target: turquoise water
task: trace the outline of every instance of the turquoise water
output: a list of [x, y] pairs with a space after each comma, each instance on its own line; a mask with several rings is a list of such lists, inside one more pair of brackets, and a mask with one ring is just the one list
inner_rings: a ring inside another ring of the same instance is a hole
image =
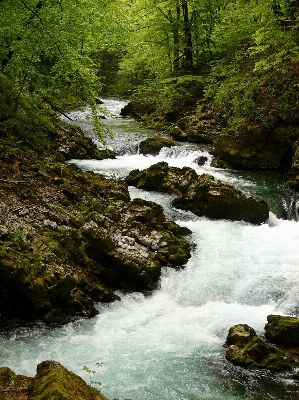
[[[171, 197], [160, 193], [151, 193], [130, 187], [131, 198], [140, 197], [163, 204], [167, 217], [192, 230], [189, 240], [195, 245], [191, 258], [185, 267], [179, 270], [163, 269], [159, 289], [147, 296], [139, 293], [119, 294], [122, 301], [107, 305], [98, 305], [99, 315], [89, 320], [80, 320], [59, 328], [51, 329], [42, 324], [0, 334], [0, 365], [7, 365], [18, 373], [34, 375], [37, 363], [47, 359], [56, 359], [89, 382], [89, 376], [81, 369], [85, 365], [94, 370], [97, 362], [104, 363], [92, 379], [102, 382], [101, 390], [110, 399], [154, 400], [241, 399], [299, 399], [299, 386], [287, 375], [272, 374], [267, 371], [247, 371], [229, 364], [225, 359], [224, 343], [230, 326], [239, 323], [246, 323], [254, 328], [258, 333], [262, 333], [268, 314], [296, 314], [298, 310], [299, 276], [299, 222], [279, 218], [285, 213], [283, 203], [291, 201], [293, 193], [284, 196], [287, 178], [273, 174], [251, 174], [212, 168], [208, 146], [182, 144], [179, 148], [165, 149], [156, 157], [138, 155], [138, 141], [153, 131], [143, 132], [137, 122], [110, 117], [105, 122], [112, 120], [116, 138], [110, 144], [119, 154], [116, 160], [90, 161], [73, 161], [85, 169], [103, 173], [104, 175], [123, 178], [131, 169], [144, 168], [163, 159], [175, 166], [191, 166], [199, 173], [207, 172], [224, 181], [260, 197], [271, 197], [271, 211], [268, 222], [260, 226], [223, 220], [213, 221], [174, 209], [171, 205]], [[123, 103], [110, 98], [105, 104], [116, 116]], [[193, 162], [199, 155], [205, 155], [209, 158], [205, 166], [199, 167]], [[77, 123], [81, 123], [79, 113]], [[89, 123], [83, 121], [89, 129]]]

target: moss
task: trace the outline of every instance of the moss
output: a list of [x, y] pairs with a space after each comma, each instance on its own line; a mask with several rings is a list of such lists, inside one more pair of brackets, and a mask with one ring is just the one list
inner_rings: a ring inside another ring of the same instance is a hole
[[119, 296], [115, 295], [112, 290], [105, 288], [101, 285], [99, 284], [95, 284], [97, 285], [94, 285], [90, 292], [90, 295], [93, 300], [99, 302], [106, 302], [108, 303], [115, 300], [119, 300], [120, 299]]
[[248, 343], [242, 351], [240, 355], [235, 356], [231, 361], [236, 364], [248, 368], [263, 369], [267, 369], [276, 371], [291, 370], [297, 366], [298, 366], [298, 362], [292, 357], [270, 345], [265, 342], [259, 337], [255, 337]]
[[277, 371], [291, 370], [299, 365], [298, 360], [292, 356], [278, 349], [257, 336], [254, 329], [245, 324], [240, 324], [230, 328], [226, 343], [228, 347], [226, 353], [226, 358], [234, 364], [238, 365], [245, 368], [266, 369]]
[[121, 220], [121, 216], [118, 204], [110, 204], [104, 211], [104, 215], [105, 215], [113, 221], [115, 222], [119, 222]]
[[67, 323], [71, 321], [71, 318], [65, 314], [63, 313], [61, 309], [53, 309], [47, 313], [43, 316], [44, 321], [49, 324], [55, 324], [62, 325]]
[[50, 311], [51, 307], [51, 304], [48, 297], [48, 288], [43, 279], [41, 278], [36, 278], [32, 283], [30, 287], [29, 286], [30, 295], [31, 301], [32, 299], [33, 306], [38, 313], [44, 314]]
[[29, 388], [32, 384], [33, 379], [22, 375], [16, 375], [10, 368], [6, 367], [2, 367], [0, 370], [0, 400], [4, 400], [8, 399], [19, 400], [26, 399], [28, 395]]
[[178, 146], [178, 143], [172, 139], [168, 138], [155, 137], [153, 138], [149, 138], [141, 142], [139, 147], [140, 153], [145, 154], [154, 154], [154, 155], [158, 154], [160, 150], [164, 147], [167, 147]]
[[274, 315], [269, 315], [267, 318], [268, 322], [265, 327], [265, 333], [267, 338], [275, 343], [277, 343], [292, 346], [299, 346], [299, 318], [293, 317]]
[[105, 398], [101, 393], [101, 392], [87, 385], [85, 381], [81, 378], [68, 370], [59, 363], [52, 361], [45, 361], [38, 365], [37, 374], [34, 380], [32, 391], [30, 395], [30, 400], [96, 400], [98, 399], [105, 400]]
[[63, 257], [64, 253], [64, 249], [63, 249], [58, 241], [51, 233], [46, 233], [48, 234], [44, 234], [43, 237], [45, 243], [50, 250], [58, 257]]
[[179, 241], [179, 245], [171, 245], [169, 248], [169, 260], [173, 265], [177, 266], [181, 266], [185, 264], [188, 260], [190, 256], [190, 246], [189, 244], [186, 240], [182, 239]]
[[52, 304], [55, 304], [60, 306], [63, 307], [63, 304], [70, 299], [72, 289], [74, 289], [77, 285], [75, 278], [69, 275], [65, 275], [67, 276], [62, 276], [52, 288], [50, 289], [49, 294], [50, 299]]

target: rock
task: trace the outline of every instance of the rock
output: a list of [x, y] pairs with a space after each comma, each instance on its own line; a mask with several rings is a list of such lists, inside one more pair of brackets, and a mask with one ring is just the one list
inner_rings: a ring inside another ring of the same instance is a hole
[[187, 133], [177, 125], [176, 124], [174, 125], [169, 126], [166, 131], [168, 135], [177, 141], [188, 141]]
[[293, 125], [286, 125], [282, 124], [271, 131], [269, 131], [259, 126], [249, 124], [241, 128], [237, 131], [231, 128], [226, 128], [216, 137], [212, 151], [215, 158], [214, 165], [229, 166], [246, 169], [262, 169], [266, 170], [273, 169], [290, 169], [292, 162], [292, 146], [294, 142], [299, 136], [297, 127]]
[[184, 265], [190, 256], [190, 244], [180, 236], [187, 233], [176, 224], [166, 220], [162, 207], [154, 203], [139, 199], [130, 200], [126, 184], [115, 181], [109, 181], [97, 174], [87, 174], [70, 168], [67, 186], [78, 195], [71, 197], [65, 194], [65, 189], [47, 186], [44, 196], [58, 198], [59, 202], [53, 201], [35, 205], [26, 218], [7, 212], [8, 218], [0, 222], [1, 231], [0, 240], [0, 312], [4, 318], [41, 319], [50, 324], [66, 324], [73, 318], [94, 316], [97, 312], [94, 306], [94, 301], [113, 301], [118, 299], [113, 290], [148, 290], [155, 287], [159, 279], [162, 266], [180, 267]]
[[201, 113], [199, 116], [194, 115], [190, 118], [186, 127], [186, 134], [189, 142], [212, 144], [217, 137], [219, 133], [222, 129], [221, 122], [216, 120], [214, 115], [210, 111]]
[[155, 110], [155, 106], [154, 101], [146, 102], [141, 102], [137, 100], [135, 101], [131, 101], [126, 105], [123, 107], [120, 113], [121, 116], [125, 117], [129, 116], [135, 118], [136, 120], [140, 120], [142, 116], [150, 114]]
[[110, 267], [114, 269], [117, 273], [122, 275], [123, 279], [128, 279], [128, 284], [132, 287], [146, 288], [156, 283], [160, 275], [162, 266], [183, 266], [187, 261], [190, 256], [190, 244], [184, 239], [176, 237], [178, 226], [173, 223], [169, 225], [165, 217], [162, 207], [152, 202], [140, 199], [134, 199], [132, 202], [119, 205], [119, 211], [120, 219], [118, 224], [126, 234], [122, 234], [116, 237], [118, 241], [114, 248], [108, 252], [108, 260]]
[[12, 399], [15, 400], [47, 400], [51, 399], [60, 400], [108, 400], [99, 390], [89, 385], [80, 377], [67, 369], [59, 363], [55, 361], [44, 361], [37, 366], [37, 375], [33, 378], [20, 375], [16, 375], [13, 371], [6, 367], [0, 368], [0, 400]]
[[298, 140], [294, 145], [293, 158], [292, 163], [291, 174], [292, 176], [290, 181], [289, 184], [291, 188], [297, 191], [299, 191], [299, 147]]
[[246, 324], [239, 324], [230, 328], [227, 338], [226, 342], [227, 346], [235, 345], [235, 346], [240, 348], [245, 347], [248, 343], [253, 337], [257, 336], [255, 330]]
[[273, 315], [269, 315], [267, 318], [268, 323], [265, 326], [265, 337], [272, 342], [288, 346], [299, 346], [299, 318], [286, 316]]
[[244, 195], [240, 190], [236, 189], [229, 185], [216, 180], [211, 175], [203, 174], [198, 180], [197, 184], [192, 187], [186, 194], [174, 199], [172, 204], [178, 208], [191, 211], [197, 215], [217, 219], [241, 220], [255, 224], [260, 224], [265, 222], [269, 216], [269, 210], [266, 203]]
[[126, 180], [129, 185], [133, 185], [139, 188], [164, 192], [179, 195], [172, 203], [176, 207], [182, 209], [191, 211], [197, 215], [212, 218], [220, 219], [243, 220], [250, 223], [259, 224], [265, 222], [269, 216], [269, 210], [266, 203], [244, 195], [241, 191], [214, 179], [211, 175], [205, 174], [198, 176], [194, 170], [188, 167], [181, 169], [173, 167], [169, 167], [166, 162], [160, 162], [142, 171], [135, 170], [130, 173]]
[[21, 375], [16, 375], [10, 368], [6, 367], [0, 367], [0, 400], [12, 399], [15, 400], [23, 400], [28, 398], [29, 390], [33, 382], [33, 378], [28, 377]]
[[261, 338], [256, 335], [254, 329], [245, 324], [239, 324], [230, 328], [226, 342], [227, 349], [226, 352], [226, 358], [234, 364], [245, 368], [256, 369], [267, 369], [277, 371], [291, 370], [294, 368], [299, 366], [298, 360], [292, 356], [267, 343]]
[[[9, 158], [0, 163], [1, 186], [0, 197], [0, 303], [1, 325], [13, 319], [26, 320], [42, 320], [49, 324], [63, 324], [77, 318], [92, 317], [97, 313], [94, 303], [100, 301], [107, 302], [117, 300], [116, 290], [132, 290], [147, 291], [157, 287], [162, 266], [182, 267], [190, 258], [190, 245], [182, 236], [189, 233], [173, 222], [166, 220], [162, 207], [154, 203], [139, 199], [131, 201], [127, 184], [123, 182], [104, 178], [99, 174], [81, 171], [76, 165], [64, 163], [65, 159], [57, 156], [57, 148], [62, 146], [70, 147], [72, 142], [81, 148], [76, 154], [95, 155], [96, 147], [93, 143], [84, 141], [82, 130], [59, 122], [57, 130], [43, 131], [42, 146], [27, 149], [31, 142], [26, 140], [26, 146], [18, 148], [18, 161]], [[9, 154], [9, 146], [0, 134], [1, 155]], [[20, 142], [25, 132], [21, 131], [11, 138], [12, 142]], [[16, 171], [14, 165], [18, 165], [18, 182], [15, 177]]]
[[203, 166], [208, 160], [209, 159], [205, 156], [201, 156], [197, 158], [194, 162], [198, 164], [199, 166]]
[[148, 154], [157, 155], [159, 152], [163, 147], [167, 147], [178, 146], [178, 143], [172, 139], [168, 138], [156, 137], [152, 138], [150, 138], [146, 139], [140, 143], [139, 149], [141, 154]]
[[80, 377], [67, 369], [59, 363], [55, 361], [44, 361], [37, 366], [37, 373], [33, 380], [29, 395], [28, 400], [46, 400], [50, 399], [65, 400], [107, 400], [107, 398], [101, 394], [99, 390], [90, 386]]
[[50, 219], [45, 219], [43, 222], [43, 224], [44, 226], [53, 230], [56, 230], [57, 228], [57, 223], [54, 221], [48, 220]]
[[115, 153], [112, 151], [107, 149], [105, 150], [101, 150], [97, 148], [91, 138], [85, 136], [81, 133], [79, 128], [69, 124], [65, 124], [61, 130], [61, 134], [56, 138], [55, 145], [55, 151], [62, 155], [65, 160], [76, 159], [96, 159], [100, 160], [108, 158], [115, 158]]

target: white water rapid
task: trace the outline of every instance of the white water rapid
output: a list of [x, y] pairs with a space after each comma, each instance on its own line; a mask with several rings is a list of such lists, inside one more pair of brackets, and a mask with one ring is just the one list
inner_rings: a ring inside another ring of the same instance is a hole
[[[99, 172], [106, 176], [123, 178], [134, 168], [143, 169], [159, 161], [166, 161], [173, 166], [190, 166], [200, 173], [207, 172], [247, 193], [267, 200], [272, 211], [268, 222], [258, 227], [247, 223], [199, 218], [190, 213], [172, 209], [170, 196], [130, 188], [131, 198], [140, 197], [162, 204], [168, 218], [191, 230], [190, 241], [195, 244], [191, 258], [184, 269], [176, 270], [164, 268], [159, 289], [147, 296], [139, 293], [121, 294], [121, 301], [108, 305], [98, 305], [99, 315], [89, 320], [80, 320], [59, 328], [52, 329], [42, 324], [1, 333], [0, 365], [7, 365], [17, 373], [34, 376], [37, 363], [53, 358], [88, 381], [90, 377], [82, 370], [83, 365], [96, 370], [95, 363], [104, 363], [92, 379], [102, 382], [101, 390], [109, 399], [158, 400], [238, 399], [299, 399], [299, 385], [281, 375], [266, 372], [247, 371], [229, 364], [225, 359], [223, 346], [230, 326], [239, 323], [247, 323], [259, 333], [263, 332], [267, 314], [299, 315], [299, 223], [294, 220], [285, 220], [279, 217], [284, 203], [290, 203], [287, 197], [281, 197], [286, 188], [284, 179], [274, 174], [252, 174], [212, 168], [209, 147], [185, 143], [178, 147], [164, 150], [157, 156], [141, 156], [136, 150], [140, 141], [153, 132], [140, 127], [137, 122], [117, 117], [124, 101], [106, 99], [104, 106], [113, 113], [105, 121], [115, 132], [115, 138], [110, 145], [118, 154], [117, 159], [98, 161], [92, 160], [72, 161], [84, 169]], [[93, 136], [90, 121], [84, 119], [84, 112], [75, 112], [70, 115], [89, 135]], [[209, 159], [201, 168], [193, 161], [202, 154]]]

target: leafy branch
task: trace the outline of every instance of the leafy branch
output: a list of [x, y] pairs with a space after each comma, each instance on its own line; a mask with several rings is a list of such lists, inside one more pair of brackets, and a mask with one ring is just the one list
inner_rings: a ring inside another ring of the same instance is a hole
[[96, 370], [93, 370], [86, 366], [83, 366], [82, 370], [86, 372], [89, 376], [89, 382], [90, 386], [96, 385], [94, 386], [100, 386], [102, 385], [100, 381], [95, 381], [93, 378], [94, 375], [96, 374], [97, 370], [98, 369], [104, 364], [100, 362], [95, 364], [96, 366]]

